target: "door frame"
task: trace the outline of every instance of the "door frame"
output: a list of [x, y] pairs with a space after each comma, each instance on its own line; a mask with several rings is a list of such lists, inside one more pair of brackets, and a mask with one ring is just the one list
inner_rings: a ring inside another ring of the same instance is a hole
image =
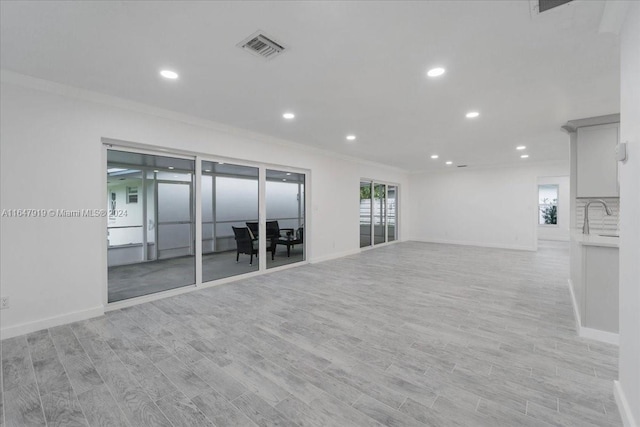
[[[107, 138], [102, 138], [102, 174], [103, 178], [102, 199], [107, 201], [107, 150], [123, 151], [136, 154], [144, 154], [195, 161], [195, 171], [189, 171], [193, 176], [191, 196], [192, 200], [191, 206], [195, 229], [193, 234], [195, 263], [195, 284], [111, 303], [108, 302], [108, 270], [107, 261], [108, 251], [106, 234], [108, 225], [108, 218], [103, 218], [104, 241], [102, 257], [103, 271], [103, 302], [105, 312], [188, 292], [205, 287], [216, 286], [246, 278], [287, 269], [310, 263], [312, 255], [312, 227], [313, 219], [311, 213], [312, 193], [311, 189], [312, 177], [311, 170], [284, 165], [218, 156], [203, 153], [177, 149], [168, 149], [150, 145]], [[256, 167], [259, 171], [259, 233], [260, 239], [259, 258], [266, 259], [266, 205], [265, 201], [266, 169], [271, 169], [305, 175], [305, 198], [304, 217], [305, 225], [304, 248], [305, 260], [267, 269], [266, 262], [259, 262], [259, 270], [206, 282], [202, 282], [202, 200], [201, 191], [202, 161], [222, 162], [242, 166]], [[157, 204], [157, 182], [156, 185], [155, 203]], [[158, 238], [156, 234], [156, 252], [158, 247]], [[158, 219], [158, 211], [156, 206], [155, 218]], [[141, 171], [146, 167], [139, 167]], [[158, 224], [156, 220], [156, 233]]]
[[[360, 251], [368, 250], [394, 243], [400, 241], [400, 228], [398, 225], [400, 222], [400, 199], [401, 187], [399, 183], [362, 177], [359, 182], [359, 188], [363, 188], [360, 185], [364, 182], [369, 182], [371, 186], [371, 197], [370, 228], [370, 245], [360, 247]], [[385, 186], [384, 222], [384, 242], [375, 244], [375, 233], [374, 214], [375, 210], [374, 205], [374, 193], [376, 184], [383, 185]], [[395, 227], [395, 240], [389, 241], [388, 237], [389, 235], [388, 230], [389, 226], [388, 215], [388, 194], [389, 186], [393, 186], [396, 188], [395, 207], [395, 216], [396, 220]], [[360, 238], [360, 229], [358, 235], [358, 241]]]

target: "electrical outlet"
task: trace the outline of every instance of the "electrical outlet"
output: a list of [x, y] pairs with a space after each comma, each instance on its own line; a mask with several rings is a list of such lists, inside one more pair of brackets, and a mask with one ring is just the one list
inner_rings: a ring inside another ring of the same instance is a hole
[[9, 297], [0, 297], [0, 309], [6, 309], [10, 307], [9, 302]]

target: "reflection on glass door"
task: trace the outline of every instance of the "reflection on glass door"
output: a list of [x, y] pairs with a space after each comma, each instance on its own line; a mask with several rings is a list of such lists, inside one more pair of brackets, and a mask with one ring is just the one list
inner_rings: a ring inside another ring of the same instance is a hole
[[374, 184], [374, 197], [373, 201], [374, 211], [374, 244], [385, 243], [386, 239], [386, 185], [382, 184]]
[[360, 181], [360, 220], [359, 224], [360, 244], [361, 248], [393, 241], [398, 240], [398, 227], [397, 204], [398, 186], [394, 185], [389, 185], [366, 180]]
[[267, 219], [265, 224], [267, 248], [267, 268], [303, 261], [305, 257], [304, 249], [305, 245], [305, 174], [266, 169], [266, 189], [265, 198]]
[[192, 217], [191, 206], [192, 206], [191, 197], [192, 191], [190, 183], [175, 183], [163, 181], [157, 183], [158, 191], [158, 200], [157, 207], [158, 213], [157, 232], [158, 251], [157, 255], [158, 259], [174, 258], [181, 256], [193, 255]]
[[192, 186], [195, 164], [193, 160], [143, 154], [108, 149], [107, 182], [107, 205], [109, 212], [107, 233], [108, 241], [108, 301], [113, 302], [163, 291], [195, 283], [194, 223]]
[[359, 225], [360, 232], [360, 247], [371, 246], [372, 238], [371, 228], [372, 224], [372, 199], [371, 195], [372, 191], [372, 182], [368, 181], [360, 181], [360, 227]]
[[387, 229], [388, 241], [393, 241], [397, 240], [397, 229], [396, 225], [397, 211], [397, 186], [389, 185], [387, 188], [387, 222], [388, 226]]
[[258, 200], [259, 196], [258, 177], [258, 168], [207, 161], [202, 161], [202, 281], [205, 282], [259, 270], [258, 245]]
[[144, 240], [144, 228], [145, 224], [141, 189], [150, 183], [143, 178], [143, 172], [137, 168], [115, 167], [111, 165], [107, 169], [108, 179], [107, 189], [108, 221], [107, 239], [109, 248], [108, 257], [109, 266], [140, 262], [145, 261]]

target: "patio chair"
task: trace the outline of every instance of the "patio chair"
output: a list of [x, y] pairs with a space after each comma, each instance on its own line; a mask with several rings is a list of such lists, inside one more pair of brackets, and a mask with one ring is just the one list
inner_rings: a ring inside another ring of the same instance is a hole
[[253, 259], [253, 255], [258, 255], [258, 239], [252, 237], [250, 230], [246, 227], [232, 227], [233, 230], [237, 248], [236, 263], [240, 262], [239, 261], [239, 257], [240, 253], [250, 255], [250, 265], [252, 265]]
[[[271, 252], [272, 256], [272, 260], [274, 259], [276, 247], [277, 239], [280, 234], [278, 223], [278, 221], [267, 221], [266, 224], [267, 250]], [[247, 227], [250, 231], [253, 237], [258, 241], [259, 231], [259, 222], [246, 222]]]

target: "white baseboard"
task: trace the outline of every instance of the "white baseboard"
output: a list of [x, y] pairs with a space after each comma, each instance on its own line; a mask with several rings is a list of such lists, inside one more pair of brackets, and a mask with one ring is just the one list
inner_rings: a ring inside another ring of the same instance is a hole
[[582, 326], [579, 307], [573, 289], [573, 283], [571, 279], [568, 279], [568, 284], [570, 292], [572, 304], [574, 311], [576, 325], [576, 329], [580, 337], [591, 339], [610, 344], [619, 345], [619, 334], [595, 329]]
[[446, 239], [423, 237], [416, 237], [410, 240], [420, 242], [429, 243], [450, 244], [468, 246], [483, 247], [501, 249], [515, 250], [532, 251], [536, 251], [537, 247], [535, 244], [531, 246], [525, 245], [519, 245], [501, 244], [481, 242], [471, 241], [450, 240]]
[[93, 308], [65, 314], [49, 318], [21, 324], [0, 329], [0, 336], [2, 340], [41, 330], [91, 318], [104, 315], [105, 310], [102, 305]]
[[615, 345], [619, 345], [619, 334], [585, 327], [580, 327], [579, 332], [579, 336], [581, 337], [599, 341], [602, 342]]
[[640, 427], [635, 420], [628, 401], [619, 381], [614, 380], [614, 386], [613, 390], [616, 403], [623, 422], [624, 427]]

